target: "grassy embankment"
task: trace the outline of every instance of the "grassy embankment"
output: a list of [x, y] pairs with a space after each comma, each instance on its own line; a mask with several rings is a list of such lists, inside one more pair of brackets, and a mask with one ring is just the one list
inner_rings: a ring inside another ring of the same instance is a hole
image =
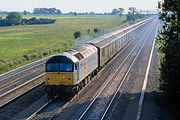
[[[98, 36], [93, 33], [93, 29], [96, 28], [100, 29], [102, 31], [107, 31], [119, 28], [119, 27], [127, 24], [128, 23], [121, 24], [124, 19], [117, 16], [75, 16], [77, 17], [71, 16], [36, 16], [34, 17], [40, 18], [49, 18], [56, 19], [56, 23], [54, 24], [38, 25], [23, 25], [8, 27], [0, 27], [0, 73], [3, 73], [28, 63], [44, 57], [48, 55], [64, 51], [64, 50], [69, 48], [72, 47], [73, 43], [77, 43], [75, 42], [79, 40], [74, 40], [73, 35], [74, 31], [80, 31], [82, 34], [81, 41], [85, 38], [91, 39], [95, 36]], [[22, 16], [28, 18], [30, 18], [35, 16]], [[91, 29], [91, 31], [88, 35], [88, 29]]]

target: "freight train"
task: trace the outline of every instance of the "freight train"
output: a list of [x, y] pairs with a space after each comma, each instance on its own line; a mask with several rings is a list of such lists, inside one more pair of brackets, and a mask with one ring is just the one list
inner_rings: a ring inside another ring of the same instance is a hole
[[147, 19], [147, 20], [142, 21], [130, 26], [129, 27], [118, 30], [99, 37], [90, 41], [87, 43], [80, 46], [81, 47], [71, 49], [65, 52], [59, 54], [52, 57], [46, 62], [45, 71], [45, 82], [46, 88], [48, 95], [53, 96], [57, 95], [60, 96], [70, 96], [76, 94], [80, 90], [87, 84], [88, 84], [93, 77], [106, 65], [109, 61], [131, 41], [132, 41], [139, 31], [143, 30], [143, 29], [146, 25], [150, 23], [151, 19]]

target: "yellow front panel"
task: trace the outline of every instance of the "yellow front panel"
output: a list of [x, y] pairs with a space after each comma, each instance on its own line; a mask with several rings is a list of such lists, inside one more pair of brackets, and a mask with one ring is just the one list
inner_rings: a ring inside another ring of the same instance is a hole
[[45, 77], [46, 81], [46, 85], [74, 85], [73, 73], [71, 72], [65, 73], [67, 72], [61, 72], [63, 73], [59, 72], [61, 73], [46, 73]]

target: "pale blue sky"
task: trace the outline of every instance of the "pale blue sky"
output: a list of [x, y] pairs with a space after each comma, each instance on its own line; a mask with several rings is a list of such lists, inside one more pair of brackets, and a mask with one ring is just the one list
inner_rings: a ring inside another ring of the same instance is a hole
[[135, 7], [138, 9], [156, 9], [157, 7], [157, 1], [159, 0], [0, 0], [0, 10], [7, 11], [20, 11], [27, 10], [32, 12], [33, 10], [33, 8], [44, 7], [54, 7], [59, 9], [64, 13], [72, 11], [81, 12], [92, 12], [90, 11], [97, 12], [111, 12], [113, 8], [117, 8], [121, 7], [126, 9], [126, 10], [131, 6]]

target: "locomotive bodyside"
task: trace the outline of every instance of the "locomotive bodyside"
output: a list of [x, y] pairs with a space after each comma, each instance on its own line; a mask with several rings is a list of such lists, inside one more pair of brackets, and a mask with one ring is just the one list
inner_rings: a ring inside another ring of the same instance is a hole
[[79, 77], [79, 81], [78, 84], [88, 76], [95, 70], [98, 68], [98, 51], [96, 47], [92, 45], [88, 44], [84, 44], [86, 45], [81, 46], [81, 48], [77, 48], [77, 50], [83, 57], [83, 59], [79, 59], [79, 75], [78, 73]]

